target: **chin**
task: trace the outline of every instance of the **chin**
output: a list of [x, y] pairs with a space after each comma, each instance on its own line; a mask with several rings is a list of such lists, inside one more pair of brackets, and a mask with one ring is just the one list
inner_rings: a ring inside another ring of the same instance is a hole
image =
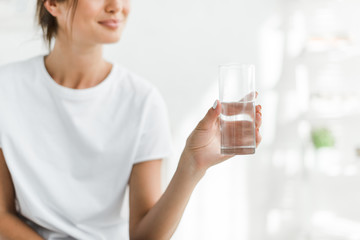
[[99, 42], [103, 43], [104, 44], [116, 43], [120, 41], [122, 34], [120, 33], [112, 33], [114, 34], [110, 34], [102, 35]]
[[121, 35], [115, 35], [111, 36], [102, 36], [96, 40], [97, 43], [106, 44], [117, 43], [121, 39]]
[[120, 36], [119, 38], [113, 39], [108, 39], [101, 42], [104, 44], [111, 44], [116, 43], [120, 41]]

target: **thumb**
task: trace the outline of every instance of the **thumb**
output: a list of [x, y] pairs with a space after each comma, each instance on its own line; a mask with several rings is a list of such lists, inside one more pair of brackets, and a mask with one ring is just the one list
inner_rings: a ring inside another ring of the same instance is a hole
[[216, 100], [213, 105], [214, 106], [210, 108], [207, 113], [204, 117], [199, 123], [197, 127], [199, 129], [205, 130], [208, 129], [212, 128], [212, 127], [216, 122], [221, 111], [221, 105], [219, 101], [217, 100]]

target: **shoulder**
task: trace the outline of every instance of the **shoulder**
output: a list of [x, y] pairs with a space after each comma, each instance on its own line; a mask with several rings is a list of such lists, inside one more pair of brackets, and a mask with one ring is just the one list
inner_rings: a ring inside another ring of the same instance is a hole
[[31, 76], [31, 73], [37, 70], [38, 68], [36, 67], [41, 59], [42, 56], [37, 56], [29, 59], [24, 60], [5, 64], [1, 66], [0, 67], [0, 84], [4, 84], [10, 82], [12, 82], [17, 79], [22, 78], [25, 76]]
[[154, 90], [155, 86], [147, 79], [131, 71], [126, 68], [119, 65], [116, 65], [117, 68], [120, 73], [121, 71], [121, 79], [124, 85], [134, 91], [138, 93], [148, 93]]
[[134, 96], [138, 99], [141, 99], [147, 101], [152, 101], [163, 102], [162, 96], [161, 95], [157, 87], [147, 79], [121, 66], [117, 64], [116, 65], [117, 70], [121, 75], [120, 79], [122, 89], [128, 93], [128, 94], [132, 94]]

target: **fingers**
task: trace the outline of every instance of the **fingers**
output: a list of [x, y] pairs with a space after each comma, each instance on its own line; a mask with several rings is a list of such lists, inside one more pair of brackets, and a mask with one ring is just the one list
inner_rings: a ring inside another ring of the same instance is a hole
[[262, 139], [262, 135], [261, 137], [259, 128], [261, 127], [262, 121], [261, 105], [257, 105], [256, 108], [256, 115], [255, 126], [256, 130], [255, 128], [256, 141], [256, 145], [257, 147], [260, 143]]
[[[212, 128], [214, 124], [215, 124], [219, 121], [218, 116], [220, 115], [221, 109], [221, 105], [220, 101], [216, 100], [214, 103], [213, 107], [210, 108], [207, 113], [204, 117], [199, 123], [197, 127], [197, 128], [204, 129], [208, 129]], [[223, 110], [223, 114], [230, 116], [233, 115], [239, 114], [239, 106], [234, 106], [234, 103], [222, 103], [227, 105], [225, 107]], [[255, 108], [255, 128], [258, 129], [261, 127], [262, 123], [262, 116], [261, 109], [262, 109], [261, 105], [257, 105]], [[248, 104], [236, 103], [237, 104], [241, 104], [240, 108], [243, 113], [244, 108], [246, 113], [247, 108], [248, 109], [253, 109], [253, 105], [252, 104]], [[250, 115], [252, 118], [254, 117]]]
[[256, 111], [255, 126], [256, 128], [260, 128], [262, 123], [262, 116], [261, 109], [261, 105], [257, 105], [256, 107]]
[[217, 99], [214, 103], [213, 107], [210, 108], [205, 116], [199, 123], [197, 127], [198, 129], [202, 129], [204, 130], [212, 128], [217, 121], [218, 121], [218, 117], [220, 114], [221, 108], [221, 104]]
[[256, 147], [259, 145], [262, 139], [262, 136], [260, 135], [259, 128], [256, 128], [256, 134], [255, 132], [256, 136]]

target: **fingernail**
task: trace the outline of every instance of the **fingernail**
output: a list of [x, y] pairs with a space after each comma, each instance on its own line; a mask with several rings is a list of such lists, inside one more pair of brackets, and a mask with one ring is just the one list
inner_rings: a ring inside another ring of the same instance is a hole
[[215, 110], [217, 106], [217, 100], [215, 100], [215, 101], [212, 108]]

